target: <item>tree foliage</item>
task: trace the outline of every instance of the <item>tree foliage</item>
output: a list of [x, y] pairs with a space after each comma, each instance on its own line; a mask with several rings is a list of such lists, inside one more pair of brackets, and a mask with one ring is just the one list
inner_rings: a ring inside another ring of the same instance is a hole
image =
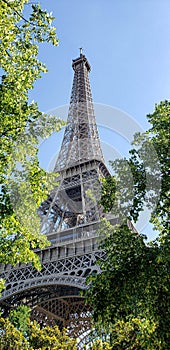
[[[102, 195], [102, 204], [106, 211], [112, 211], [120, 219], [119, 224], [113, 227], [110, 223], [104, 220], [101, 225], [100, 234], [104, 238], [100, 246], [106, 253], [104, 261], [98, 261], [102, 274], [89, 277], [90, 287], [86, 292], [87, 300], [93, 305], [94, 313], [94, 320], [102, 333], [110, 334], [112, 341], [112, 349], [157, 349], [166, 350], [170, 343], [169, 323], [170, 301], [170, 282], [169, 277], [170, 273], [169, 216], [169, 193], [170, 189], [168, 176], [170, 167], [168, 150], [169, 136], [170, 102], [166, 101], [156, 105], [154, 113], [147, 116], [152, 127], [148, 132], [142, 135], [136, 135], [134, 142], [136, 148], [130, 151], [130, 159], [111, 163], [118, 175], [116, 187], [114, 181], [108, 180], [103, 184]], [[127, 218], [136, 220], [144, 205], [152, 208], [151, 221], [158, 232], [158, 238], [151, 242], [146, 242], [146, 236], [139, 234], [131, 229], [127, 223]], [[130, 169], [133, 176], [133, 192], [128, 187], [129, 174], [126, 169]], [[117, 202], [115, 206], [114, 197]], [[121, 166], [124, 162], [125, 167]]]
[[1, 336], [0, 341], [0, 348], [3, 350], [11, 349], [18, 350], [44, 350], [48, 349], [59, 350], [76, 350], [76, 341], [68, 337], [66, 330], [60, 331], [57, 326], [51, 327], [47, 326], [43, 328], [35, 321], [33, 323], [30, 319], [30, 311], [27, 306], [21, 305], [17, 310], [13, 310], [10, 314], [10, 317], [5, 319], [0, 318], [0, 332]]
[[31, 309], [25, 305], [21, 305], [16, 309], [14, 309], [10, 311], [10, 315], [9, 318], [10, 322], [14, 325], [15, 328], [22, 332], [22, 333], [25, 337], [27, 334], [29, 321], [30, 317]]
[[170, 101], [164, 101], [155, 106], [155, 111], [151, 114], [146, 115], [152, 127], [146, 132], [142, 134], [139, 133], [135, 135], [133, 143], [134, 148], [129, 151], [130, 155], [129, 159], [119, 159], [113, 162], [111, 160], [111, 164], [115, 173], [115, 177], [112, 178], [112, 185], [110, 178], [106, 179], [103, 185], [101, 202], [106, 212], [116, 209], [116, 214], [120, 216], [121, 213], [124, 218], [128, 218], [132, 220], [137, 221], [140, 211], [144, 209], [145, 204], [150, 209], [152, 209], [152, 213], [150, 221], [159, 232], [161, 237], [169, 233], [170, 226], [169, 208], [170, 182], [169, 178], [170, 166], [170, 152], [169, 147], [170, 129], [169, 125], [170, 111]]
[[33, 323], [30, 323], [29, 334], [29, 340], [30, 344], [33, 348], [34, 349], [45, 349], [64, 350], [76, 350], [76, 340], [71, 339], [66, 333], [66, 330], [63, 329], [61, 333], [58, 327], [58, 326], [51, 327], [47, 326], [41, 329], [37, 322], [34, 321]]
[[90, 344], [86, 346], [85, 347], [86, 350], [111, 350], [112, 348], [109, 344], [108, 342], [104, 341], [103, 341], [100, 339], [96, 340], [94, 340], [94, 343], [92, 340], [92, 344]]
[[58, 41], [56, 37], [55, 29], [52, 24], [54, 17], [46, 11], [42, 10], [39, 4], [33, 4], [26, 8], [28, 4], [28, 0], [0, 0], [0, 26], [1, 30], [0, 53], [0, 61], [2, 76], [2, 81], [0, 85], [0, 165], [1, 195], [0, 212], [1, 216], [0, 235], [0, 263], [10, 264], [14, 265], [20, 262], [32, 262], [37, 268], [41, 267], [37, 256], [33, 253], [33, 248], [39, 247], [41, 248], [49, 244], [45, 236], [40, 235], [40, 220], [35, 210], [46, 197], [50, 189], [54, 184], [54, 175], [48, 174], [39, 167], [38, 156], [38, 145], [41, 138], [46, 138], [54, 131], [58, 131], [62, 124], [57, 118], [43, 114], [38, 109], [37, 104], [33, 102], [29, 103], [29, 92], [33, 87], [35, 82], [47, 69], [43, 63], [38, 60], [38, 50], [41, 43], [48, 42], [58, 46]]
[[148, 320], [145, 318], [133, 318], [126, 322], [122, 320], [118, 320], [114, 325], [107, 328], [107, 334], [105, 329], [99, 330], [99, 336], [103, 339], [92, 339], [90, 344], [85, 347], [86, 350], [136, 350], [143, 349], [141, 350], [162, 349], [159, 345], [155, 334], [155, 330], [156, 326], [152, 320]]

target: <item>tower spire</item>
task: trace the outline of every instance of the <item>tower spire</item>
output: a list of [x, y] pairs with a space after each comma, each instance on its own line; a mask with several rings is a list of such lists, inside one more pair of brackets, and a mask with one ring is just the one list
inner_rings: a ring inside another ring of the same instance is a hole
[[90, 65], [86, 57], [82, 53], [82, 48], [80, 48], [80, 57], [73, 60], [72, 65], [74, 72], [73, 84], [72, 89], [67, 124], [61, 148], [55, 167], [55, 171], [59, 171], [63, 169], [68, 168], [71, 166], [95, 159], [104, 162], [103, 156], [100, 144], [99, 138], [94, 111], [92, 96], [89, 79], [88, 75], [91, 69]]

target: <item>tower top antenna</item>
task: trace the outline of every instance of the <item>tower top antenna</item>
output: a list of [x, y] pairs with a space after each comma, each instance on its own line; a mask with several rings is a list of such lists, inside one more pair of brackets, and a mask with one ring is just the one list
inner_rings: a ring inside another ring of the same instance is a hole
[[81, 56], [83, 52], [83, 48], [81, 48], [83, 47], [79, 48], [80, 52], [80, 56]]

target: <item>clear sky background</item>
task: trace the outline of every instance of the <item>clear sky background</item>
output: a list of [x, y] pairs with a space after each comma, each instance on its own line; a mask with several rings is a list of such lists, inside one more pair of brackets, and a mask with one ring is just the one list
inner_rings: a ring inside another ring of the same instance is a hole
[[[38, 103], [40, 110], [45, 112], [69, 103], [73, 78], [72, 59], [79, 57], [79, 48], [83, 46], [83, 52], [91, 64], [90, 80], [94, 102], [105, 104], [121, 110], [129, 114], [145, 130], [149, 127], [147, 122], [146, 115], [154, 110], [155, 103], [159, 103], [161, 100], [170, 99], [170, 0], [87, 0], [83, 1], [77, 0], [41, 0], [42, 7], [52, 11], [56, 18], [55, 23], [60, 44], [57, 48], [46, 44], [41, 45], [39, 58], [47, 65], [49, 72], [36, 82], [34, 90], [30, 94], [30, 100], [34, 99]], [[44, 159], [49, 146], [45, 144], [43, 151]], [[52, 139], [52, 143], [56, 145], [56, 139]], [[123, 141], [118, 141], [119, 145], [123, 145]], [[101, 133], [105, 132], [104, 128]]]
[[84, 1], [76, 0], [41, 0], [42, 6], [52, 12], [56, 18], [55, 23], [60, 44], [58, 48], [43, 44], [40, 50], [40, 59], [47, 64], [49, 72], [36, 82], [35, 88], [29, 97], [37, 101], [41, 110], [46, 111], [69, 102], [73, 76], [71, 61], [79, 55], [79, 47], [83, 47], [85, 54], [91, 65], [90, 79], [94, 102], [106, 104], [122, 109], [140, 122], [143, 127], [147, 129], [146, 114], [152, 112], [155, 104], [162, 100], [170, 98], [170, 0], [88, 0]]

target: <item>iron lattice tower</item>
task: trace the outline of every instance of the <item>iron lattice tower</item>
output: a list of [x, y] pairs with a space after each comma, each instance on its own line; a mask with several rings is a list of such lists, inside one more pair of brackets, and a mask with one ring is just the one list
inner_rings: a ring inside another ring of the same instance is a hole
[[59, 185], [51, 191], [46, 201], [42, 203], [38, 211], [42, 222], [41, 231], [46, 234], [51, 244], [48, 248], [36, 251], [41, 261], [42, 269], [39, 273], [31, 265], [20, 264], [15, 267], [9, 265], [1, 266], [1, 277], [6, 279], [6, 288], [2, 295], [0, 302], [5, 313], [22, 302], [32, 307], [32, 318], [50, 325], [58, 324], [60, 328], [67, 326], [72, 336], [83, 339], [82, 334], [90, 328], [91, 309], [84, 302], [83, 297], [79, 295], [80, 290], [86, 288], [85, 281], [87, 275], [93, 271], [99, 271], [95, 263], [96, 258], [102, 258], [104, 253], [98, 249], [97, 229], [102, 215], [102, 210], [99, 204], [101, 179], [110, 175], [104, 163], [95, 118], [92, 97], [88, 75], [90, 71], [90, 64], [80, 50], [80, 56], [73, 61], [74, 76], [67, 124], [58, 158], [56, 162], [54, 171], [59, 173]]

